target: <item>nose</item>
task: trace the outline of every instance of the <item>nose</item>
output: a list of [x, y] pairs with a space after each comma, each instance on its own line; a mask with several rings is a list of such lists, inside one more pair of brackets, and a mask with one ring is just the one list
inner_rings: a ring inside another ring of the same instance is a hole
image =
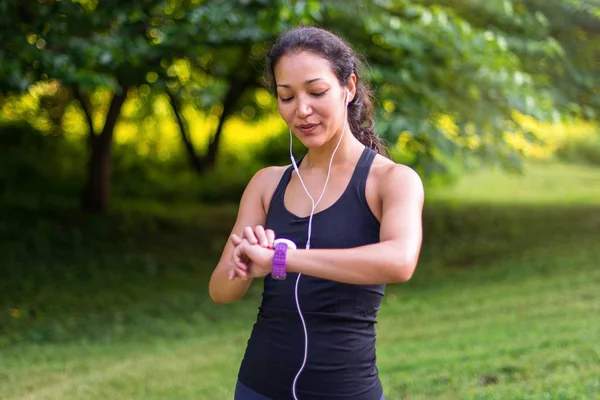
[[309, 99], [303, 98], [299, 98], [298, 101], [296, 112], [298, 118], [303, 119], [309, 116], [312, 112], [312, 108], [310, 104]]

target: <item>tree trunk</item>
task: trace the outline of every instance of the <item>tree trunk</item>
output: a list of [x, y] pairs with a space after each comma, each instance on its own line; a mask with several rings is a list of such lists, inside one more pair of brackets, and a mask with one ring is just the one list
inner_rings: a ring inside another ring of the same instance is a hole
[[201, 159], [198, 156], [193, 146], [189, 132], [189, 128], [186, 123], [181, 111], [181, 103], [179, 99], [174, 95], [168, 91], [167, 91], [173, 111], [175, 115], [180, 132], [188, 158], [193, 167], [196, 172], [200, 174], [203, 168]]
[[127, 95], [127, 87], [121, 87], [121, 92], [117, 93], [113, 96], [103, 129], [99, 135], [95, 135], [92, 127], [90, 127], [90, 137], [89, 144], [90, 154], [87, 168], [88, 178], [82, 196], [82, 207], [84, 211], [98, 213], [102, 213], [108, 211], [110, 192], [110, 164], [111, 148], [114, 129]]
[[[188, 128], [181, 114], [177, 109], [181, 109], [180, 105], [177, 99], [169, 93], [171, 99], [186, 151], [195, 171], [201, 174], [215, 167], [222, 136], [222, 130], [227, 119], [234, 113], [236, 105], [245, 91], [252, 86], [254, 82], [252, 76], [234, 79], [233, 76], [228, 77], [229, 87], [223, 101], [223, 110], [216, 130], [207, 148], [206, 154], [201, 157], [198, 156], [191, 141]], [[240, 61], [239, 68], [234, 68], [234, 74], [245, 67], [251, 50], [249, 47], [244, 49]]]
[[240, 97], [249, 85], [245, 82], [238, 82], [232, 81], [223, 102], [223, 110], [219, 120], [218, 126], [212, 139], [208, 145], [207, 151], [202, 161], [203, 170], [209, 169], [213, 169], [215, 165], [222, 135], [222, 131], [224, 124], [229, 116], [233, 113], [235, 105]]
[[202, 162], [203, 170], [214, 168], [216, 162], [221, 139], [223, 126], [227, 119], [234, 113], [236, 104], [245, 91], [253, 85], [253, 81], [251, 77], [240, 81], [231, 81], [230, 86], [223, 102], [223, 110], [216, 130], [212, 140], [210, 142], [205, 156], [203, 157]]
[[180, 102], [175, 95], [167, 92], [174, 112], [187, 155], [194, 169], [198, 174], [202, 174], [208, 170], [213, 169], [216, 163], [219, 147], [221, 142], [223, 126], [226, 121], [233, 113], [236, 105], [240, 97], [248, 88], [252, 86], [252, 79], [238, 81], [231, 81], [229, 88], [223, 101], [223, 110], [220, 116], [217, 128], [208, 146], [205, 156], [198, 156], [190, 137], [189, 129], [181, 112], [181, 106]]

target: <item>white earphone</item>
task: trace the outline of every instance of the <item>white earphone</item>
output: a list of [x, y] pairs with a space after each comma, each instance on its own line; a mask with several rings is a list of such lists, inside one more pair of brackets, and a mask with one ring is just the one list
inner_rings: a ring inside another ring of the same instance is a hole
[[[347, 119], [347, 109], [349, 104], [350, 94], [350, 90], [346, 89], [344, 116], [341, 135], [330, 159], [326, 180], [320, 196], [316, 202], [307, 189], [301, 177], [297, 164], [293, 155], [292, 146], [293, 136], [290, 128], [290, 158], [294, 169], [303, 187], [305, 192], [310, 199], [312, 204], [311, 212], [309, 217], [307, 242], [305, 248], [310, 250], [310, 243], [312, 228], [312, 219], [316, 208], [324, 195], [330, 176], [332, 164], [335, 154], [341, 143], [345, 131], [345, 127]], [[305, 338], [305, 349], [303, 362], [294, 379], [292, 388], [294, 400], [298, 400], [296, 393], [296, 384], [298, 379], [306, 364], [308, 352], [308, 337], [306, 325], [300, 306], [298, 294], [298, 287], [301, 275], [302, 274], [298, 274], [295, 287], [295, 295], [296, 303], [300, 318], [303, 326]]]

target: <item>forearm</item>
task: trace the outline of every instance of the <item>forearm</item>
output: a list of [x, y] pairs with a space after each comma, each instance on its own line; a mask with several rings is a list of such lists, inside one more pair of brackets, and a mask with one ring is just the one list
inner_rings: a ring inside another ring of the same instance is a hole
[[399, 244], [390, 241], [348, 249], [330, 249], [290, 250], [287, 254], [287, 268], [288, 272], [294, 272], [340, 282], [352, 284], [377, 284], [403, 282], [409, 280], [414, 270], [418, 255], [406, 247], [402, 248]]
[[225, 304], [237, 302], [239, 300], [245, 295], [253, 279], [243, 280], [237, 278], [233, 280], [229, 279], [229, 268], [217, 268], [212, 275], [209, 285], [209, 291], [211, 299], [218, 304]]

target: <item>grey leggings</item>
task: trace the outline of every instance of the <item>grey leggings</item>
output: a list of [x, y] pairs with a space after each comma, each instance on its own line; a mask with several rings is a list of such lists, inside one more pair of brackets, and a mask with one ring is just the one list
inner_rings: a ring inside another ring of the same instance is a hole
[[[235, 392], [234, 400], [273, 400], [256, 392], [242, 384], [239, 380], [236, 385]], [[385, 400], [383, 394], [380, 400]]]

